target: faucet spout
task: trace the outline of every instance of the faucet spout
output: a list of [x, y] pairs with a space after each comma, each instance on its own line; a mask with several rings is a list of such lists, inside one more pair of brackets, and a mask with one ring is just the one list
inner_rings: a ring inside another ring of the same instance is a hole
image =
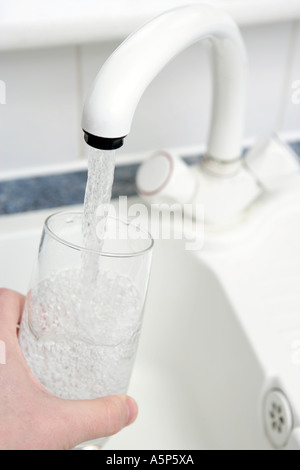
[[123, 143], [123, 138], [130, 132], [131, 124], [138, 102], [149, 84], [168, 62], [189, 46], [200, 40], [209, 39], [213, 46], [213, 101], [210, 130], [207, 151], [208, 156], [222, 162], [230, 162], [240, 157], [244, 123], [245, 101], [245, 78], [247, 63], [245, 48], [238, 27], [229, 15], [218, 8], [201, 5], [192, 5], [174, 9], [166, 12], [146, 24], [127, 38], [106, 61], [97, 76], [85, 103], [82, 122], [86, 142], [93, 147], [104, 149], [119, 148]]

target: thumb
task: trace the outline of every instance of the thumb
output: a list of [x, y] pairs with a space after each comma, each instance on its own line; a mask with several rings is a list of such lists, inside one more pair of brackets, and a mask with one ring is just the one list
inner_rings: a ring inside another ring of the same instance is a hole
[[63, 405], [64, 411], [67, 416], [66, 422], [68, 423], [66, 431], [66, 438], [70, 444], [71, 448], [83, 442], [113, 435], [126, 426], [130, 424], [136, 419], [138, 410], [136, 402], [132, 398], [125, 395], [115, 395], [92, 400], [84, 400], [64, 401]]

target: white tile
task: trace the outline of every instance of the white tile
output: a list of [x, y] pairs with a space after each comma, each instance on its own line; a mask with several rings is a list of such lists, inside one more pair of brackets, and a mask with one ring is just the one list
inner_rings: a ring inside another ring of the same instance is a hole
[[[196, 145], [205, 140], [209, 122], [210, 108], [210, 90], [211, 84], [209, 62], [205, 48], [201, 44], [197, 44], [187, 50], [167, 65], [164, 69], [149, 86], [142, 97], [135, 114], [130, 134], [125, 141], [125, 145], [119, 152], [126, 153], [151, 150], [161, 148], [191, 145]], [[92, 82], [101, 65], [118, 44], [113, 42], [105, 45], [97, 44], [82, 47], [82, 61], [84, 94], [86, 94], [87, 88]]]
[[[0, 49], [58, 45], [69, 44], [81, 44], [91, 41], [112, 40], [129, 34], [132, 30], [166, 10], [184, 5], [199, 3], [200, 0], [87, 0], [62, 0], [58, 1], [48, 0], [0, 0]], [[300, 18], [300, 9], [299, 0], [206, 0], [207, 2], [225, 9], [240, 25], [289, 20]]]
[[282, 102], [282, 94], [286, 75], [287, 59], [292, 29], [292, 23], [278, 23], [271, 25], [267, 25], [245, 28], [242, 31], [246, 46], [249, 60], [249, 74], [246, 115], [246, 126], [245, 133], [246, 137], [256, 137], [263, 134], [267, 134], [277, 130], [281, 120]]
[[79, 57], [81, 72], [82, 93], [83, 99], [91, 86], [93, 81], [99, 70], [106, 60], [119, 45], [121, 41], [106, 41], [108, 42], [90, 43], [92, 44], [83, 45], [79, 47]]
[[283, 131], [287, 133], [296, 134], [300, 137], [300, 105], [299, 101], [300, 95], [300, 23], [297, 24], [295, 30], [294, 43], [292, 46], [292, 50], [293, 54], [292, 58], [291, 69], [286, 85], [285, 102], [285, 113], [283, 123]]
[[53, 48], [11, 52], [1, 52], [0, 57], [0, 79], [6, 83], [6, 105], [0, 105], [0, 171], [3, 170], [63, 162], [73, 160], [78, 157], [78, 128], [80, 124], [80, 113], [78, 99], [78, 85], [75, 48]]
[[[80, 126], [82, 107], [85, 95], [100, 67], [118, 45], [117, 41], [82, 46], [78, 49], [70, 47], [0, 53], [0, 79], [6, 83], [6, 104], [0, 104], [0, 170], [67, 162], [76, 159], [82, 152], [83, 135]], [[160, 148], [203, 145], [206, 141], [211, 109], [211, 75], [206, 48], [200, 44], [196, 44], [181, 54], [169, 64], [150, 85], [142, 98], [135, 115], [131, 132], [120, 152], [125, 153], [144, 151]], [[287, 55], [292, 25], [288, 23], [243, 28], [242, 32], [249, 57], [249, 74], [245, 137], [251, 137], [276, 130], [282, 107], [282, 92], [285, 80]], [[285, 125], [290, 128], [299, 114], [298, 107], [290, 105]], [[295, 77], [299, 75], [299, 61], [295, 60]]]
[[196, 44], [181, 54], [166, 66], [146, 90], [138, 106], [132, 125], [132, 129], [123, 151], [130, 151], [159, 149], [177, 147], [195, 146], [206, 142], [210, 119], [211, 109], [211, 71], [209, 57], [205, 48], [200, 44]]

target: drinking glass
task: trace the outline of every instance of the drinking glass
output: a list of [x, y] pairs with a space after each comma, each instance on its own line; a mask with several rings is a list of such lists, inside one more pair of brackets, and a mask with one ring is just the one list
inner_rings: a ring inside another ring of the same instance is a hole
[[[27, 296], [19, 334], [21, 348], [31, 370], [37, 379], [48, 391], [61, 398], [68, 399], [90, 399], [127, 392], [139, 339], [151, 265], [153, 241], [149, 234], [133, 224], [119, 219], [107, 218], [105, 237], [100, 251], [85, 247], [82, 232], [83, 213], [74, 211], [54, 213], [45, 222], [39, 249], [38, 259], [33, 274], [30, 289]], [[99, 439], [94, 441], [82, 444], [75, 449], [101, 449], [106, 439]]]

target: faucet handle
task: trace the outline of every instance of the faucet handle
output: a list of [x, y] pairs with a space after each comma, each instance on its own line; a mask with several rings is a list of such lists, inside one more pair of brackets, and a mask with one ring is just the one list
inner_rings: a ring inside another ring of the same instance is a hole
[[169, 152], [163, 151], [158, 151], [151, 155], [149, 159], [142, 163], [137, 172], [136, 181], [137, 190], [140, 196], [148, 203], [178, 203], [182, 204], [191, 202], [195, 193], [197, 185], [196, 177], [188, 166], [181, 158], [177, 157]]
[[269, 191], [273, 191], [279, 188], [287, 182], [292, 177], [299, 173], [300, 165], [298, 156], [293, 152], [292, 148], [283, 142], [277, 134], [263, 138], [246, 154], [245, 163], [250, 171], [264, 190]]

